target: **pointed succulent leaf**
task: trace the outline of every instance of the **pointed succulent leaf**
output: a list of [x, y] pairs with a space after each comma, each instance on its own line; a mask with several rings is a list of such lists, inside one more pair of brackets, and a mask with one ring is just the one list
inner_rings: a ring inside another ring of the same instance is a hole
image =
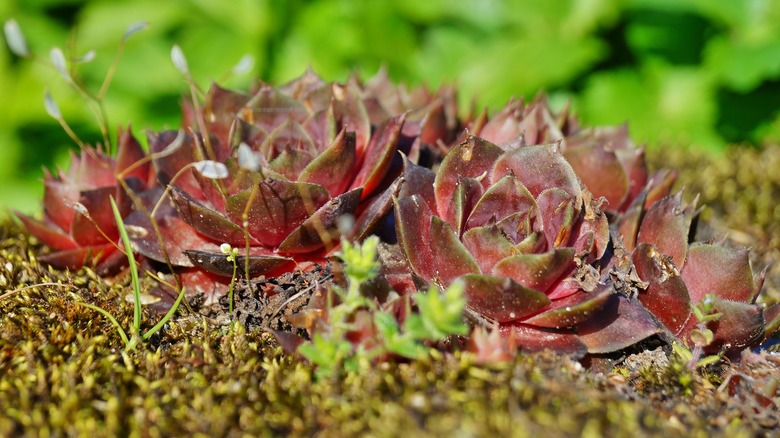
[[[179, 214], [182, 219], [200, 233], [216, 241], [238, 246], [243, 245], [246, 241], [247, 235], [242, 227], [238, 225], [227, 217], [210, 207], [196, 200], [180, 189], [175, 186], [171, 186], [171, 195]], [[255, 240], [250, 237], [250, 242], [257, 243]]]
[[78, 192], [75, 185], [63, 183], [57, 180], [46, 178], [44, 181], [44, 195], [43, 204], [45, 217], [50, 220], [58, 227], [66, 232], [70, 231], [74, 216], [74, 212], [67, 204], [78, 199]]
[[705, 351], [713, 352], [725, 349], [730, 352], [735, 352], [763, 341], [765, 334], [765, 324], [764, 317], [761, 307], [746, 303], [727, 300], [716, 300], [715, 311], [721, 314], [720, 318], [708, 325], [714, 333], [714, 341], [706, 347]]
[[339, 127], [344, 127], [349, 132], [354, 132], [356, 137], [356, 148], [358, 156], [364, 156], [371, 136], [371, 126], [365, 106], [359, 96], [360, 92], [356, 87], [350, 84], [344, 85], [336, 84], [332, 84], [333, 110]]
[[433, 281], [436, 266], [430, 243], [432, 242], [431, 229], [430, 225], [433, 214], [428, 205], [421, 196], [415, 194], [406, 198], [396, 199], [394, 203], [396, 230], [398, 241], [414, 272], [427, 282]]
[[303, 223], [290, 233], [278, 247], [278, 252], [291, 254], [311, 252], [322, 247], [335, 246], [341, 236], [338, 230], [338, 222], [344, 215], [353, 215], [358, 207], [362, 190], [358, 188], [345, 193], [331, 199], [310, 216]]
[[458, 236], [462, 235], [467, 217], [483, 194], [483, 188], [481, 183], [473, 178], [463, 177], [458, 180], [456, 189], [453, 193], [453, 201], [449, 204], [450, 210], [444, 212], [440, 212], [445, 220], [454, 228]]
[[398, 196], [400, 200], [416, 194], [421, 197], [428, 206], [431, 211], [435, 211], [437, 207], [434, 192], [434, 183], [436, 174], [429, 169], [412, 162], [404, 155], [404, 169], [402, 174], [403, 182]]
[[624, 246], [628, 251], [633, 251], [636, 245], [636, 241], [640, 226], [644, 213], [644, 209], [646, 194], [644, 190], [636, 196], [635, 200], [617, 220], [617, 229], [619, 234], [622, 238]]
[[670, 256], [678, 268], [683, 267], [688, 247], [688, 239], [689, 223], [682, 205], [681, 192], [674, 196], [668, 196], [651, 205], [645, 214], [639, 229], [637, 243], [649, 243], [655, 245], [656, 249], [663, 254]]
[[587, 189], [597, 198], [604, 197], [607, 202], [608, 209], [615, 211], [619, 208], [629, 192], [629, 179], [615, 153], [600, 143], [594, 142], [589, 144], [567, 149], [564, 155]]
[[[78, 202], [86, 211], [86, 216], [83, 212], [75, 214], [73, 220], [71, 227], [71, 234], [76, 242], [83, 246], [100, 245], [107, 243], [106, 239], [103, 234], [107, 235], [109, 239], [113, 240], [119, 237], [118, 228], [113, 213], [110, 209], [106, 208], [111, 197], [116, 195], [117, 187], [105, 187], [82, 192]], [[122, 209], [126, 211], [127, 205]]]
[[59, 251], [73, 249], [79, 246], [70, 235], [59, 228], [56, 224], [50, 223], [43, 223], [35, 219], [14, 210], [16, 217], [20, 219], [28, 232], [37, 238], [43, 243], [52, 248]]
[[354, 133], [348, 133], [343, 129], [328, 148], [310, 162], [300, 173], [297, 181], [321, 185], [327, 189], [332, 198], [343, 193], [348, 185], [352, 176], [352, 172], [356, 162]]
[[91, 266], [96, 267], [114, 251], [114, 247], [111, 243], [107, 244], [88, 246], [82, 246], [72, 249], [52, 253], [36, 257], [41, 261], [58, 269], [65, 269], [76, 270], [84, 266]]
[[633, 256], [633, 261], [640, 280], [648, 282], [647, 288], [639, 293], [639, 299], [644, 307], [675, 336], [679, 335], [693, 317], [690, 306], [691, 302], [685, 283], [678, 270], [669, 257], [661, 253], [654, 245], [646, 243], [640, 243], [635, 250]]
[[312, 162], [313, 156], [311, 152], [307, 150], [289, 148], [284, 150], [269, 162], [265, 171], [270, 170], [277, 173], [286, 179], [293, 181], [297, 180], [306, 167]]
[[555, 248], [543, 254], [519, 254], [508, 257], [496, 264], [492, 271], [492, 275], [508, 277], [522, 285], [540, 291], [545, 291], [574, 267], [574, 248]]
[[503, 259], [515, 254], [515, 244], [506, 237], [496, 224], [493, 224], [485, 226], [472, 228], [464, 233], [461, 240], [466, 247], [475, 257], [482, 273], [491, 273], [496, 263]]
[[326, 189], [318, 185], [312, 184], [291, 182], [268, 178], [253, 188], [245, 190], [228, 198], [226, 202], [226, 209], [227, 217], [235, 223], [240, 224], [244, 222], [244, 212], [248, 223], [248, 229], [251, 235], [263, 245], [275, 247], [282, 243], [287, 236], [330, 199]]
[[576, 332], [587, 347], [590, 354], [602, 354], [622, 350], [660, 332], [658, 325], [646, 309], [636, 300], [632, 300], [620, 295], [612, 295], [607, 303], [598, 311], [598, 315], [588, 319], [576, 327]]
[[506, 175], [494, 184], [489, 187], [474, 207], [469, 217], [466, 225], [466, 229], [490, 223], [493, 221], [499, 221], [515, 213], [527, 211], [535, 207], [536, 203], [533, 197], [517, 178], [512, 175]]
[[651, 208], [649, 207], [665, 197], [670, 196], [672, 188], [677, 178], [677, 170], [664, 170], [660, 170], [651, 176], [647, 184], [647, 190], [648, 192], [645, 204], [645, 208]]
[[354, 223], [353, 228], [346, 237], [351, 240], [357, 241], [361, 241], [368, 237], [376, 229], [383, 223], [393, 207], [393, 199], [398, 196], [403, 180], [398, 177], [391, 185], [380, 194], [366, 201], [364, 206], [359, 213]]
[[576, 210], [576, 199], [565, 191], [556, 187], [545, 190], [539, 194], [536, 201], [538, 206], [544, 233], [549, 247], [555, 247], [568, 246], [570, 237], [575, 223], [575, 218], [578, 213]]
[[[284, 122], [274, 128], [263, 140], [258, 149], [261, 155], [269, 160], [269, 161], [284, 151], [293, 150], [307, 151], [313, 157], [318, 155], [319, 151], [317, 145], [302, 125], [293, 119], [286, 119]], [[280, 173], [287, 174], [283, 169], [278, 169]], [[331, 143], [322, 145], [323, 150]]]
[[[177, 174], [195, 160], [195, 146], [193, 138], [188, 134], [182, 134], [178, 131], [165, 131], [158, 133], [149, 132], [147, 135], [150, 152], [153, 157], [153, 164], [159, 180], [162, 185], [167, 185], [173, 182], [178, 187], [192, 196], [201, 193], [201, 188], [191, 168], [184, 170], [181, 174]], [[172, 146], [178, 146], [171, 152], [168, 148]], [[168, 151], [162, 154], [158, 152]]]
[[[197, 250], [185, 250], [184, 253], [191, 261], [194, 266], [200, 267], [208, 272], [222, 276], [229, 277], [233, 276], [234, 268], [233, 261], [228, 261], [225, 253]], [[277, 256], [270, 254], [261, 254], [248, 256], [249, 275], [252, 277], [262, 275], [272, 275], [281, 271], [295, 263], [289, 258]], [[239, 275], [244, 273], [247, 260], [245, 255], [239, 254], [236, 258], [235, 262], [238, 269], [236, 271]]]
[[548, 329], [521, 324], [514, 325], [505, 325], [499, 326], [499, 330], [507, 336], [513, 336], [520, 350], [528, 352], [534, 352], [549, 349], [560, 354], [567, 354], [576, 358], [584, 356], [587, 352], [587, 348], [575, 333], [569, 330], [558, 330]]
[[572, 168], [560, 152], [558, 144], [548, 144], [544, 145], [519, 147], [504, 154], [496, 161], [492, 171], [491, 182], [495, 183], [504, 176], [510, 173], [514, 174], [533, 196], [537, 196], [546, 189], [553, 187], [558, 188], [575, 197], [580, 191], [580, 186], [577, 177]]
[[[448, 285], [456, 278], [462, 275], [473, 273], [479, 273], [479, 267], [474, 259], [460, 240], [450, 225], [436, 216], [431, 216], [430, 229], [431, 227], [431, 240], [427, 243], [431, 245], [433, 258], [435, 262], [436, 269], [434, 271], [435, 278], [443, 284]], [[417, 244], [426, 244], [421, 242]]]
[[[456, 198], [454, 194], [458, 189], [458, 183], [463, 177], [478, 179], [482, 178], [482, 184], [486, 189], [490, 183], [485, 176], [493, 164], [503, 152], [498, 146], [478, 138], [472, 136], [465, 142], [453, 148], [447, 155], [441, 164], [436, 174], [434, 185], [435, 196], [437, 204], [437, 210], [440, 214], [445, 215], [456, 210], [451, 205]], [[455, 217], [451, 213], [446, 218]]]
[[764, 309], [765, 327], [765, 338], [768, 338], [776, 334], [780, 328], [780, 303], [776, 303]]
[[465, 289], [464, 293], [469, 307], [484, 316], [499, 323], [504, 323], [521, 319], [540, 310], [549, 304], [550, 300], [541, 292], [522, 286], [509, 278], [478, 274], [469, 274], [461, 277], [465, 284]]
[[759, 293], [754, 280], [749, 258], [749, 249], [734, 249], [713, 245], [693, 245], [688, 250], [685, 265], [680, 273], [687, 286], [691, 301], [698, 302], [707, 294], [714, 293], [717, 298], [752, 304]]
[[363, 199], [365, 199], [375, 192], [390, 168], [391, 162], [396, 155], [398, 142], [401, 130], [405, 122], [405, 113], [391, 119], [373, 135], [362, 157], [360, 165], [360, 169], [351, 186], [352, 188], [363, 187]]
[[554, 301], [544, 310], [540, 313], [522, 321], [526, 324], [542, 327], [553, 328], [564, 328], [571, 327], [597, 315], [600, 310], [608, 301], [613, 293], [612, 287], [602, 286], [601, 288], [591, 293], [579, 292]]
[[125, 130], [120, 129], [118, 135], [118, 145], [116, 155], [116, 172], [121, 174], [132, 167], [132, 169], [127, 176], [136, 178], [145, 184], [149, 182], [149, 174], [151, 162], [141, 162], [147, 157], [140, 144], [132, 134], [130, 127]]

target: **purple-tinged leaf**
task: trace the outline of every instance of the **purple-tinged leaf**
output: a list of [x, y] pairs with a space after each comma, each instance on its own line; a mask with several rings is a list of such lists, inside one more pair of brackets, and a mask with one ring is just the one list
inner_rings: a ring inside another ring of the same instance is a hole
[[637, 301], [618, 295], [612, 295], [607, 303], [593, 317], [576, 326], [576, 332], [587, 347], [589, 353], [594, 354], [610, 353], [626, 348], [660, 332], [658, 325], [645, 308]]
[[338, 222], [344, 215], [353, 215], [359, 204], [362, 189], [357, 188], [331, 199], [310, 216], [298, 227], [290, 233], [278, 247], [278, 252], [293, 254], [311, 252], [323, 247], [333, 247], [338, 243], [340, 236], [338, 229]]
[[536, 207], [536, 203], [533, 197], [527, 189], [512, 175], [506, 175], [494, 184], [489, 187], [474, 207], [466, 223], [466, 229], [491, 223], [500, 221], [509, 216], [518, 212], [525, 212]]
[[330, 197], [325, 189], [318, 185], [303, 183], [297, 183], [268, 178], [254, 188], [248, 189], [230, 197], [226, 201], [226, 209], [227, 217], [236, 224], [240, 224], [247, 220], [249, 233], [264, 246], [277, 247], [288, 235], [328, 201]]
[[[82, 192], [78, 202], [85, 207], [90, 217], [86, 217], [84, 214], [76, 213], [74, 216], [70, 232], [76, 242], [81, 246], [103, 245], [107, 243], [106, 239], [103, 234], [107, 235], [112, 240], [118, 238], [119, 234], [117, 225], [112, 211], [105, 206], [110, 202], [109, 199], [116, 194], [116, 187], [105, 187]], [[126, 212], [126, 205], [124, 209]]]
[[435, 271], [434, 257], [430, 245], [432, 241], [431, 228], [430, 224], [433, 213], [421, 196], [415, 194], [406, 198], [395, 200], [394, 204], [396, 231], [398, 242], [407, 258], [414, 272], [427, 282], [432, 282]]
[[495, 223], [487, 226], [473, 228], [465, 232], [462, 237], [462, 241], [465, 246], [475, 257], [482, 273], [491, 273], [496, 263], [505, 258], [515, 254], [514, 242], [510, 241], [501, 231]]
[[541, 291], [546, 291], [565, 274], [574, 267], [574, 248], [556, 248], [548, 252], [541, 254], [519, 254], [508, 257], [496, 264], [492, 271], [492, 275], [508, 277], [526, 287]]
[[712, 343], [704, 348], [706, 352], [716, 352], [724, 349], [729, 352], [737, 352], [747, 347], [751, 347], [762, 341], [765, 335], [765, 326], [763, 313], [761, 307], [755, 305], [727, 300], [717, 300], [715, 304], [715, 311], [722, 315], [719, 319], [707, 325], [714, 333], [714, 339]]
[[104, 245], [87, 246], [83, 246], [76, 248], [43, 255], [37, 257], [40, 261], [59, 269], [77, 270], [83, 266], [97, 266], [112, 253], [116, 250], [113, 244], [102, 244]]
[[526, 352], [535, 352], [548, 349], [556, 352], [560, 354], [567, 354], [576, 358], [584, 356], [587, 352], [587, 348], [577, 335], [568, 330], [556, 330], [540, 328], [521, 324], [515, 325], [503, 325], [499, 326], [499, 330], [507, 336], [514, 336], [519, 349]]
[[378, 132], [373, 135], [360, 160], [360, 169], [351, 186], [352, 188], [363, 187], [363, 199], [373, 195], [382, 182], [390, 167], [393, 158], [396, 154], [399, 137], [402, 128], [405, 122], [406, 114], [401, 114], [387, 122]]
[[570, 148], [563, 154], [585, 186], [596, 198], [604, 197], [607, 201], [608, 209], [615, 210], [619, 208], [629, 192], [629, 179], [615, 153], [611, 150], [607, 150], [603, 144], [596, 142], [574, 148]]
[[678, 269], [683, 266], [688, 248], [688, 241], [689, 221], [686, 217], [685, 210], [682, 205], [681, 192], [673, 196], [668, 196], [651, 205], [643, 217], [638, 234], [637, 243], [649, 243], [655, 245], [656, 249], [663, 254], [670, 256]]
[[453, 201], [449, 204], [450, 210], [445, 212], [439, 212], [443, 217], [455, 230], [458, 235], [462, 235], [467, 217], [483, 194], [483, 188], [481, 183], [473, 178], [463, 177], [458, 179], [456, 189], [453, 193]]
[[454, 194], [458, 188], [459, 181], [464, 177], [468, 178], [481, 179], [481, 183], [486, 190], [491, 182], [485, 177], [495, 161], [500, 157], [503, 152], [498, 146], [472, 136], [465, 142], [452, 148], [441, 164], [436, 174], [434, 185], [434, 189], [438, 212], [448, 218], [455, 216], [449, 212], [455, 211], [451, 204], [456, 198]]
[[768, 338], [776, 334], [780, 328], [780, 303], [776, 303], [764, 309], [765, 329], [765, 338]]
[[647, 197], [645, 203], [645, 208], [649, 209], [651, 205], [668, 196], [670, 196], [672, 188], [677, 178], [677, 170], [661, 170], [652, 175], [647, 184]]
[[404, 169], [402, 174], [403, 182], [398, 196], [400, 200], [416, 194], [421, 197], [428, 206], [431, 211], [435, 211], [437, 207], [434, 192], [434, 183], [436, 174], [429, 169], [411, 162], [408, 158], [404, 156]]
[[468, 274], [461, 277], [465, 285], [464, 295], [467, 299], [468, 307], [488, 318], [499, 323], [503, 323], [520, 320], [538, 311], [548, 305], [550, 301], [543, 293], [520, 285], [509, 278], [478, 274]]
[[679, 335], [693, 317], [690, 307], [691, 303], [685, 283], [677, 268], [669, 257], [661, 253], [654, 245], [641, 242], [633, 252], [633, 261], [640, 280], [648, 282], [647, 288], [639, 293], [639, 300], [645, 308], [675, 336]]
[[547, 309], [538, 314], [524, 320], [524, 324], [550, 328], [564, 328], [571, 327], [597, 315], [600, 310], [608, 301], [613, 294], [612, 287], [602, 286], [599, 289], [591, 293], [579, 292], [557, 300], [553, 300]]
[[418, 242], [417, 244], [430, 245], [434, 262], [434, 278], [439, 284], [448, 285], [458, 277], [467, 274], [478, 274], [480, 271], [476, 262], [467, 249], [459, 239], [455, 232], [449, 224], [436, 216], [431, 216], [430, 229], [431, 227], [431, 240], [428, 242]]
[[576, 211], [576, 199], [565, 191], [558, 188], [551, 188], [543, 191], [539, 194], [536, 201], [539, 209], [539, 213], [545, 237], [550, 248], [556, 247], [568, 246], [575, 220], [578, 211]]
[[318, 156], [313, 159], [301, 172], [297, 180], [301, 182], [317, 184], [327, 189], [331, 197], [335, 197], [343, 193], [349, 184], [356, 161], [355, 148], [355, 138], [354, 133], [347, 133], [343, 129], [336, 137], [331, 145]]
[[53, 249], [61, 251], [65, 250], [74, 249], [79, 246], [68, 233], [63, 231], [54, 223], [49, 222], [44, 223], [16, 211], [14, 211], [15, 216], [20, 219], [28, 232], [37, 238], [43, 243]]
[[490, 177], [493, 184], [507, 174], [513, 173], [533, 196], [537, 197], [543, 190], [554, 187], [558, 188], [575, 197], [580, 191], [580, 186], [577, 176], [572, 168], [560, 152], [557, 144], [519, 147], [502, 155], [495, 163]]
[[[241, 246], [245, 244], [247, 236], [243, 228], [232, 221], [227, 217], [210, 207], [193, 198], [186, 193], [175, 186], [171, 186], [171, 196], [174, 202], [179, 215], [182, 219], [200, 233], [210, 238], [219, 243], [228, 243], [235, 246]], [[250, 237], [250, 242], [255, 244], [258, 242]]]
[[361, 241], [368, 237], [378, 227], [383, 223], [393, 207], [393, 200], [398, 194], [403, 181], [401, 178], [397, 178], [391, 185], [380, 194], [364, 202], [364, 205], [358, 213], [351, 231], [346, 237], [353, 241]]
[[[192, 264], [214, 274], [230, 278], [233, 274], [234, 266], [232, 261], [228, 261], [226, 255], [221, 252], [214, 252], [198, 250], [185, 250], [184, 254], [191, 260]], [[291, 259], [270, 254], [252, 254], [248, 257], [249, 273], [250, 277], [265, 275], [269, 276], [283, 272], [295, 262]], [[239, 253], [235, 262], [237, 267], [236, 271], [237, 275], [243, 275], [246, 271], [246, 265], [247, 257]]]
[[724, 300], [728, 300], [752, 304], [759, 293], [754, 280], [749, 258], [749, 249], [735, 249], [719, 246], [702, 244], [689, 247], [684, 267], [681, 272], [682, 277], [687, 285], [691, 301], [698, 302], [707, 294], [714, 293], [717, 298]]

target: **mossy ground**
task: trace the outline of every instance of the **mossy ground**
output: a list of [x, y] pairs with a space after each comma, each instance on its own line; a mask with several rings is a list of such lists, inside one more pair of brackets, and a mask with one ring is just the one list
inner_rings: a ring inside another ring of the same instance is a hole
[[[249, 332], [183, 309], [160, 335], [128, 352], [113, 326], [100, 314], [77, 304], [79, 300], [103, 307], [114, 315], [125, 328], [132, 324], [132, 305], [125, 300], [130, 280], [120, 276], [113, 285], [86, 269], [73, 273], [56, 272], [36, 262], [34, 255], [43, 249], [7, 218], [0, 223], [0, 383], [0, 435], [163, 436], [186, 435], [214, 436], [263, 435], [482, 436], [750, 436], [775, 433], [780, 426], [778, 385], [780, 360], [775, 354], [749, 355], [737, 365], [722, 364], [701, 373], [690, 373], [681, 362], [659, 350], [586, 367], [570, 359], [549, 353], [522, 355], [508, 364], [479, 366], [468, 355], [434, 353], [429, 359], [411, 363], [386, 363], [338, 378], [318, 380], [308, 365], [283, 354], [271, 336], [258, 329]], [[734, 228], [750, 238], [760, 261], [776, 259], [779, 250], [777, 230], [778, 212], [758, 195], [747, 200], [747, 192], [738, 190], [727, 199], [704, 197], [723, 220], [713, 225]], [[682, 181], [694, 181], [685, 175], [712, 176], [703, 166], [719, 166], [725, 179], [730, 171], [743, 172], [743, 160], [720, 160], [683, 154], [676, 164], [684, 169]], [[768, 209], [776, 216], [754, 226], [750, 214], [740, 219], [732, 202], [750, 209]], [[779, 283], [776, 268], [766, 285], [772, 288]], [[158, 316], [145, 313], [144, 326], [149, 328]], [[756, 151], [755, 156], [749, 167], [767, 161]], [[780, 196], [777, 178], [767, 188]], [[757, 176], [755, 181], [768, 181], [772, 172]], [[50, 284], [10, 293], [20, 288], [42, 283]], [[690, 182], [689, 189], [703, 190]]]

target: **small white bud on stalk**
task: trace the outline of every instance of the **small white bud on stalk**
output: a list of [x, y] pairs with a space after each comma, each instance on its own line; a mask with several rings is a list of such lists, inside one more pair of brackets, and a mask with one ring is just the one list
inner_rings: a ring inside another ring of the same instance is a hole
[[144, 21], [140, 21], [132, 24], [128, 26], [122, 38], [122, 42], [125, 42], [130, 36], [143, 30], [148, 27], [149, 23]]
[[245, 169], [251, 171], [256, 171], [260, 169], [260, 156], [258, 152], [252, 151], [250, 147], [243, 141], [238, 148], [238, 163], [240, 168]]
[[210, 160], [204, 160], [193, 163], [196, 170], [204, 176], [211, 179], [220, 179], [227, 178], [229, 174], [226, 166], [222, 163]]
[[233, 74], [240, 75], [238, 74], [243, 74], [251, 70], [254, 65], [255, 60], [253, 56], [249, 54], [244, 55], [232, 69]]
[[10, 50], [19, 57], [27, 57], [31, 55], [25, 38], [18, 24], [15, 19], [9, 19], [4, 24], [4, 33]]
[[50, 52], [50, 59], [52, 63], [61, 75], [66, 81], [71, 82], [72, 80], [70, 73], [68, 72], [66, 59], [64, 54], [62, 50], [57, 47], [53, 47]]
[[62, 115], [58, 106], [51, 95], [47, 89], [44, 96], [44, 106], [47, 114], [58, 121], [62, 119]]
[[181, 49], [178, 45], [173, 45], [171, 52], [171, 58], [174, 65], [181, 73], [185, 75], [189, 75], [188, 63], [185, 56]]

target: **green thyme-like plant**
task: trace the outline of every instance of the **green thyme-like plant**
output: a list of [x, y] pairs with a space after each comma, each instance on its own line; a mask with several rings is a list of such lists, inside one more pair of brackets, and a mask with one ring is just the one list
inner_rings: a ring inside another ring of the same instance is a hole
[[[432, 286], [426, 293], [416, 294], [414, 300], [420, 312], [409, 315], [401, 326], [392, 314], [380, 308], [376, 302], [368, 299], [361, 292], [361, 286], [378, 275], [380, 265], [377, 259], [378, 236], [371, 236], [361, 244], [342, 241], [342, 250], [339, 255], [343, 262], [348, 285], [346, 290], [334, 286], [335, 292], [342, 301], [338, 304], [329, 306], [327, 310], [327, 328], [314, 333], [311, 342], [301, 345], [298, 350], [303, 356], [317, 366], [317, 374], [322, 377], [333, 376], [341, 371], [350, 372], [357, 371], [361, 364], [366, 364], [375, 358], [389, 353], [412, 359], [419, 359], [427, 354], [426, 341], [439, 341], [451, 335], [464, 335], [468, 333], [468, 328], [462, 319], [465, 303], [462, 283], [454, 283], [442, 293]], [[369, 347], [363, 344], [354, 346], [347, 338], [348, 333], [355, 328], [354, 319], [359, 310], [367, 310], [373, 314], [372, 320], [376, 330], [376, 344]]]

